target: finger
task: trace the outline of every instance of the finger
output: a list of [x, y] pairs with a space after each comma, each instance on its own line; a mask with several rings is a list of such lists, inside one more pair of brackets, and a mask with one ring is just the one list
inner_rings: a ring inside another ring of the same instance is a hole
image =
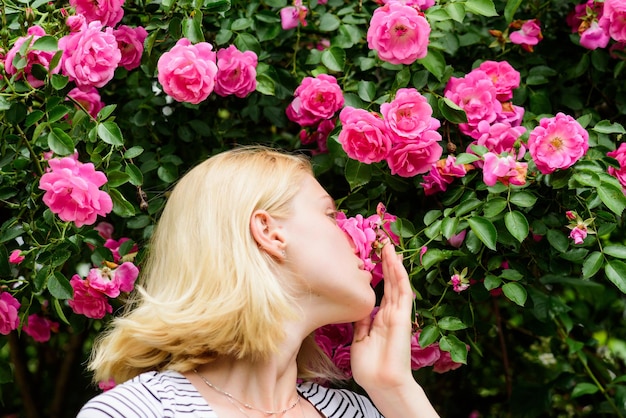
[[353, 344], [364, 340], [369, 334], [372, 322], [371, 315], [367, 315], [366, 317], [354, 323]]

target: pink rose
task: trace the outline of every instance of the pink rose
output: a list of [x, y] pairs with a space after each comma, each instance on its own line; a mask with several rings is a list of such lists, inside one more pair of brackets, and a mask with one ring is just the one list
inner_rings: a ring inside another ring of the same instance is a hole
[[343, 372], [346, 377], [349, 378], [352, 376], [351, 365], [351, 351], [349, 346], [338, 346], [334, 351], [332, 358], [331, 358], [336, 367]]
[[112, 28], [108, 27], [103, 30], [102, 24], [98, 21], [94, 21], [85, 26], [78, 32], [70, 33], [59, 40], [59, 49], [63, 50], [62, 65], [62, 72], [80, 87], [103, 87], [113, 78], [115, 70], [121, 59], [121, 54]]
[[2, 292], [0, 295], [0, 334], [7, 335], [13, 330], [18, 328], [19, 322], [18, 309], [20, 308], [20, 304], [9, 292]]
[[426, 347], [422, 347], [419, 343], [419, 337], [420, 333], [419, 332], [412, 335], [411, 340], [411, 370], [418, 370], [424, 367], [433, 366], [440, 357], [440, 350], [437, 344], [432, 344]]
[[121, 53], [121, 58], [119, 65], [130, 71], [136, 68], [140, 65], [142, 56], [144, 49], [144, 42], [148, 34], [144, 28], [139, 26], [134, 28], [124, 25], [120, 25], [113, 33], [117, 41], [118, 47]]
[[581, 244], [585, 241], [584, 240], [588, 234], [586, 227], [583, 225], [579, 225], [572, 229], [570, 233], [569, 238], [573, 239], [575, 244]]
[[105, 174], [96, 170], [91, 163], [84, 164], [78, 161], [73, 156], [48, 160], [50, 171], [42, 176], [39, 183], [39, 188], [46, 191], [43, 197], [44, 202], [61, 220], [74, 222], [78, 228], [86, 224], [90, 225], [94, 223], [98, 215], [104, 216], [112, 210], [112, 200], [106, 192], [99, 190], [100, 186], [104, 185], [107, 181]]
[[[34, 42], [46, 34], [42, 27], [36, 25], [29, 28], [25, 37], [19, 37], [15, 42], [12, 48], [8, 51], [4, 60], [5, 71], [9, 75], [19, 74], [22, 70], [28, 82], [34, 88], [38, 88], [44, 85], [44, 81], [37, 79], [32, 73], [32, 69], [33, 65], [38, 64], [49, 70], [53, 74], [58, 73], [60, 69], [58, 65], [50, 69], [50, 63], [56, 51], [42, 51], [30, 49]], [[19, 53], [20, 49], [24, 48], [23, 44], [28, 41], [28, 46], [26, 54], [26, 64], [24, 68], [18, 69], [13, 64], [14, 59]], [[16, 79], [21, 79], [23, 75], [20, 73]]]
[[566, 215], [567, 219], [571, 220], [575, 220], [578, 217], [576, 212], [572, 211], [566, 211]]
[[439, 120], [432, 117], [432, 109], [426, 98], [413, 88], [402, 88], [397, 91], [394, 100], [389, 103], [383, 103], [381, 106], [381, 112], [388, 131], [402, 138], [409, 139], [416, 139], [426, 130], [434, 130], [439, 128], [440, 124]]
[[529, 52], [533, 52], [533, 46], [538, 44], [539, 41], [543, 38], [539, 22], [537, 19], [533, 19], [524, 21], [518, 20], [511, 23], [511, 27], [519, 30], [510, 33], [509, 38], [512, 43], [521, 45], [523, 49]]
[[505, 123], [513, 127], [520, 126], [525, 112], [524, 108], [520, 106], [512, 105], [511, 102], [502, 103], [502, 111], [498, 112], [496, 118], [496, 122], [501, 123]]
[[384, 0], [376, 2], [378, 3], [386, 4], [392, 2], [398, 2], [407, 6], [409, 6], [417, 9], [423, 11], [431, 7], [435, 4], [435, 0]]
[[452, 246], [456, 248], [460, 248], [462, 245], [466, 236], [467, 230], [463, 229], [460, 233], [453, 235], [448, 239], [448, 243]]
[[[433, 164], [441, 157], [443, 150], [437, 141], [430, 141], [429, 145], [424, 146], [418, 142], [414, 141], [406, 141], [406, 142], [395, 145], [390, 152], [386, 160], [391, 170], [391, 174], [403, 177], [411, 177], [428, 172]], [[424, 134], [432, 133], [432, 136], [437, 136], [441, 138], [437, 132], [433, 131], [428, 131]]]
[[474, 168], [471, 164], [466, 164], [456, 165], [456, 156], [450, 155], [445, 159], [440, 159], [432, 165], [428, 174], [424, 176], [422, 185], [426, 196], [447, 190], [447, 186], [453, 182], [455, 178], [464, 177], [468, 171]]
[[129, 292], [133, 290], [134, 284], [139, 272], [138, 268], [132, 262], [125, 262], [113, 270], [107, 267], [90, 269], [86, 279], [89, 287], [113, 298], [119, 296], [120, 292]]
[[588, 49], [593, 50], [600, 48], [605, 48], [608, 44], [610, 39], [609, 35], [605, 29], [599, 25], [598, 21], [594, 20], [584, 32], [580, 33], [580, 45]]
[[516, 70], [506, 61], [502, 61], [498, 62], [494, 61], [484, 61], [477, 69], [484, 71], [491, 79], [496, 89], [497, 99], [501, 101], [508, 101], [512, 99], [513, 95], [513, 90], [519, 87], [520, 83], [520, 73]]
[[374, 11], [367, 34], [368, 48], [377, 51], [380, 59], [393, 64], [411, 64], [417, 60], [425, 57], [428, 51], [429, 37], [431, 29], [429, 24], [425, 17], [413, 7], [394, 1], [379, 8]]
[[51, 330], [58, 331], [59, 324], [41, 315], [37, 314], [33, 314], [28, 317], [27, 322], [22, 328], [24, 332], [32, 337], [35, 341], [40, 342], [45, 342], [49, 340], [51, 335]]
[[483, 155], [484, 162], [483, 169], [483, 181], [487, 186], [494, 186], [498, 180], [505, 185], [511, 184], [522, 185], [526, 183], [527, 163], [523, 163], [517, 162], [513, 156], [500, 156], [492, 152], [488, 152]]
[[70, 30], [70, 32], [77, 32], [81, 30], [83, 26], [87, 24], [87, 22], [85, 16], [81, 14], [77, 14], [79, 15], [74, 15], [66, 17], [66, 24]]
[[315, 77], [305, 77], [294, 93], [294, 99], [288, 106], [286, 110], [287, 117], [292, 121], [302, 126], [312, 126], [325, 119], [331, 118], [344, 104], [344, 99], [342, 91], [335, 77], [325, 74], [320, 74]]
[[9, 263], [14, 264], [20, 264], [25, 258], [25, 257], [21, 255], [21, 250], [17, 249], [11, 252], [8, 259]]
[[80, 103], [90, 116], [91, 115], [95, 120], [100, 110], [104, 107], [104, 103], [101, 100], [99, 92], [96, 88], [91, 86], [80, 88], [77, 87], [71, 90], [67, 94], [67, 96], [73, 99], [77, 102]]
[[158, 74], [158, 79], [166, 93], [179, 102], [186, 102], [197, 104], [205, 100], [213, 90], [215, 85], [215, 80], [218, 70], [216, 63], [216, 55], [209, 43], [203, 42], [193, 45], [187, 38], [181, 38], [171, 50], [163, 54], [159, 59], [157, 64]]
[[[520, 158], [524, 155], [526, 149], [523, 145], [519, 144], [519, 152], [516, 150], [515, 145], [520, 137], [525, 133], [526, 128], [521, 126], [513, 127], [507, 123], [497, 122], [491, 125], [487, 121], [482, 121], [477, 124], [476, 135], [481, 134], [472, 144], [486, 147], [490, 151], [496, 154], [508, 153], [512, 155], [518, 154]], [[469, 145], [467, 152], [473, 153]]]
[[106, 295], [90, 287], [87, 281], [81, 279], [78, 275], [74, 275], [70, 281], [70, 283], [74, 291], [73, 299], [68, 300], [69, 305], [75, 313], [84, 315], [87, 317], [95, 319], [101, 319], [108, 313], [112, 313], [112, 308], [107, 299]]
[[240, 52], [234, 45], [230, 45], [227, 49], [220, 49], [217, 53], [217, 63], [218, 71], [215, 80], [215, 93], [221, 96], [226, 96], [232, 94], [242, 98], [255, 91], [257, 83], [256, 80], [256, 70], [258, 59], [256, 53], [250, 51]]
[[283, 7], [280, 11], [281, 25], [283, 30], [288, 30], [296, 28], [300, 24], [303, 26], [307, 26], [306, 17], [308, 12], [308, 8], [302, 5], [302, 0], [294, 0], [294, 6]]
[[69, 0], [71, 6], [73, 6], [76, 10], [77, 14], [83, 15], [86, 18], [87, 22], [100, 21], [103, 26], [109, 26], [113, 27], [120, 22], [124, 14], [122, 7], [124, 3], [124, 0]]
[[626, 3], [622, 0], [605, 0], [604, 4], [602, 17], [599, 20], [599, 24], [610, 36], [613, 40], [620, 42], [626, 42]]
[[[125, 242], [130, 239], [124, 237], [119, 239], [119, 241], [110, 238], [105, 240], [104, 247], [110, 249], [112, 253], [113, 257], [113, 262], [118, 263], [121, 258], [119, 251], [120, 246]], [[136, 244], [134, 244], [129, 253], [137, 252], [138, 248]]]
[[441, 350], [439, 359], [438, 359], [433, 366], [433, 371], [437, 373], [445, 373], [445, 372], [457, 369], [462, 366], [462, 363], [458, 363], [453, 361], [449, 352]]
[[[351, 343], [353, 338], [353, 332], [354, 332], [352, 323], [342, 323], [338, 324], [331, 324], [320, 327], [315, 332], [315, 336], [316, 340], [323, 336], [328, 339], [324, 342], [329, 344], [331, 348], [341, 345], [347, 345]], [[331, 349], [328, 353], [332, 353]]]
[[467, 289], [470, 285], [468, 279], [459, 274], [454, 274], [451, 278], [449, 282], [453, 287], [453, 290], [458, 293], [459, 293]]
[[626, 191], [626, 143], [622, 143], [617, 150], [607, 153], [607, 156], [611, 157], [617, 160], [619, 164], [619, 169], [609, 165], [608, 172], [609, 174], [617, 178], [621, 184], [624, 190]]
[[568, 115], [559, 112], [555, 117], [541, 119], [540, 124], [531, 131], [528, 141], [529, 149], [532, 158], [536, 164], [538, 169], [544, 174], [549, 174], [553, 172], [557, 169], [565, 169], [571, 166], [579, 160], [587, 151], [589, 146], [588, 141], [589, 136], [587, 132], [575, 119]]
[[94, 228], [94, 230], [98, 231], [99, 235], [103, 238], [108, 240], [112, 238], [114, 230], [114, 226], [111, 224], [107, 222], [102, 221], [97, 224]]
[[364, 270], [371, 271], [374, 267], [372, 260], [373, 245], [376, 240], [377, 236], [374, 226], [369, 220], [358, 214], [354, 217], [347, 218], [343, 212], [337, 212], [337, 225], [346, 233], [355, 249], [355, 252], [364, 263]]
[[383, 120], [375, 114], [362, 109], [346, 106], [340, 113], [340, 119], [343, 125], [338, 140], [349, 157], [366, 164], [382, 161], [387, 157], [392, 146], [391, 140], [387, 134]]

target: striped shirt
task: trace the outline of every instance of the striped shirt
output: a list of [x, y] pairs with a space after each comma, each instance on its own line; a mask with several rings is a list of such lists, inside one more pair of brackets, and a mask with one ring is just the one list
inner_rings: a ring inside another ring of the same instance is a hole
[[[209, 418], [219, 418], [214, 411], [189, 380], [179, 373], [174, 371], [144, 373], [95, 397], [85, 404], [78, 414], [77, 418], [167, 418], [171, 417], [184, 418], [198, 417]], [[307, 400], [326, 418], [383, 418], [376, 409], [368, 398], [345, 389], [330, 389], [310, 382], [297, 385], [298, 393]]]

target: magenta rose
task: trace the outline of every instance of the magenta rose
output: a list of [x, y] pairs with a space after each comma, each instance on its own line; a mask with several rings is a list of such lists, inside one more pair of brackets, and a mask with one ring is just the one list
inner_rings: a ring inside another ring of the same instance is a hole
[[426, 347], [422, 347], [419, 343], [419, 332], [412, 335], [411, 342], [411, 370], [418, 370], [424, 367], [433, 366], [440, 357], [440, 350], [437, 344], [432, 344]]
[[77, 14], [83, 15], [88, 22], [99, 21], [104, 26], [109, 26], [113, 27], [120, 22], [124, 14], [123, 8], [124, 0], [69, 0], [70, 5], [76, 9]]
[[580, 45], [588, 49], [593, 50], [600, 48], [605, 48], [608, 44], [610, 40], [610, 37], [608, 33], [604, 28], [600, 26], [598, 21], [593, 21], [580, 35]]
[[92, 163], [83, 164], [73, 157], [66, 157], [48, 160], [50, 170], [41, 177], [39, 184], [39, 188], [45, 191], [43, 200], [53, 213], [57, 214], [63, 221], [75, 223], [78, 228], [86, 224], [91, 225], [96, 221], [98, 215], [104, 216], [112, 210], [112, 198], [105, 192], [98, 189], [107, 182], [106, 174], [96, 171]]
[[80, 87], [103, 87], [113, 78], [115, 70], [121, 59], [121, 54], [112, 28], [108, 27], [103, 30], [102, 24], [98, 21], [94, 21], [77, 32], [70, 33], [59, 40], [59, 49], [63, 50], [62, 65], [62, 72]]
[[379, 116], [365, 110], [347, 106], [340, 112], [340, 119], [343, 125], [338, 140], [349, 157], [366, 164], [383, 161], [387, 156], [392, 146], [392, 142], [388, 135], [383, 121]]
[[433, 371], [437, 373], [444, 373], [453, 370], [457, 369], [463, 365], [462, 363], [458, 363], [453, 361], [449, 352], [441, 350], [439, 359], [435, 363], [433, 366]]
[[38, 314], [33, 314], [28, 317], [27, 322], [22, 328], [24, 332], [32, 337], [35, 341], [40, 342], [45, 342], [49, 340], [51, 335], [51, 331], [53, 330], [57, 331], [59, 325], [58, 323]]
[[366, 218], [359, 214], [354, 217], [347, 218], [343, 212], [338, 212], [336, 220], [338, 225], [350, 239], [355, 250], [355, 252], [364, 263], [364, 269], [370, 271], [374, 268], [374, 264], [372, 260], [373, 245], [377, 238], [376, 225]]
[[252, 51], [240, 52], [233, 44], [227, 48], [221, 49], [217, 52], [217, 65], [218, 71], [215, 80], [215, 93], [221, 96], [233, 95], [242, 98], [255, 91], [257, 83], [256, 80], [256, 69], [258, 60], [257, 54]]
[[307, 26], [306, 17], [308, 13], [308, 8], [302, 5], [302, 0], [295, 0], [293, 6], [284, 7], [280, 10], [281, 26], [283, 30], [288, 30], [296, 28], [300, 23], [303, 27]]
[[139, 26], [134, 28], [124, 25], [120, 25], [113, 33], [117, 41], [118, 47], [121, 53], [121, 59], [118, 65], [130, 71], [136, 68], [140, 65], [144, 48], [144, 42], [148, 34], [144, 28]]
[[[485, 147], [490, 151], [497, 154], [508, 153], [512, 155], [517, 155], [521, 158], [524, 154], [526, 149], [523, 145], [519, 145], [519, 151], [516, 151], [515, 145], [520, 137], [525, 133], [526, 128], [521, 126], [512, 127], [510, 124], [497, 122], [491, 125], [485, 121], [478, 122], [476, 133], [481, 135], [477, 139], [470, 144], [474, 144]], [[473, 153], [469, 145], [467, 152]]]
[[613, 176], [617, 178], [625, 191], [626, 189], [626, 143], [622, 143], [617, 150], [607, 153], [607, 156], [611, 157], [617, 160], [619, 164], [619, 169], [612, 166], [608, 167], [608, 173]]
[[[439, 160], [443, 152], [442, 147], [436, 142], [442, 137], [435, 131], [426, 131], [423, 136], [430, 136], [434, 139], [424, 142], [429, 144], [425, 146], [418, 141], [408, 141], [394, 145], [386, 159], [391, 170], [391, 174], [403, 177], [411, 177], [428, 172], [431, 168], [432, 164]], [[436, 140], [433, 138], [440, 138]]]
[[315, 77], [305, 77], [294, 93], [294, 99], [288, 106], [286, 110], [287, 117], [292, 121], [302, 126], [312, 126], [323, 120], [331, 118], [344, 104], [344, 99], [342, 91], [335, 77], [325, 74], [320, 74]]
[[90, 287], [87, 281], [81, 279], [79, 275], [74, 275], [70, 281], [74, 294], [72, 299], [68, 300], [68, 304], [75, 313], [84, 315], [87, 317], [95, 319], [101, 319], [108, 313], [112, 313], [112, 307], [109, 303], [106, 295]]
[[100, 110], [104, 107], [104, 103], [101, 100], [100, 95], [98, 91], [95, 87], [88, 87], [78, 88], [78, 87], [71, 90], [67, 93], [67, 96], [73, 99], [77, 102], [80, 103], [90, 116], [91, 115], [95, 120]]
[[483, 155], [484, 162], [483, 169], [483, 180], [486, 185], [493, 186], [499, 181], [505, 185], [511, 184], [522, 185], [526, 183], [527, 163], [523, 163], [517, 162], [513, 156], [500, 156], [492, 152], [488, 152]]
[[185, 102], [197, 104], [205, 100], [214, 89], [216, 76], [218, 71], [216, 63], [216, 55], [209, 43], [203, 42], [193, 45], [187, 38], [181, 38], [173, 48], [160, 57], [157, 64], [158, 74], [158, 79], [166, 93], [179, 102]]
[[7, 335], [13, 330], [18, 328], [19, 322], [18, 309], [20, 308], [20, 304], [9, 292], [2, 292], [0, 295], [0, 334]]
[[587, 152], [589, 145], [588, 141], [589, 137], [587, 132], [575, 119], [568, 115], [559, 112], [555, 117], [541, 119], [539, 126], [535, 127], [530, 133], [528, 141], [529, 150], [532, 158], [540, 171], [544, 174], [549, 174], [558, 169], [566, 169], [574, 164]]
[[120, 292], [129, 292], [133, 290], [134, 284], [139, 272], [138, 268], [132, 262], [125, 262], [113, 270], [107, 267], [90, 269], [86, 279], [89, 287], [113, 298], [119, 296]]
[[512, 43], [521, 45], [523, 49], [529, 52], [533, 52], [533, 48], [543, 37], [539, 21], [535, 19], [523, 21], [518, 20], [511, 23], [511, 27], [519, 30], [510, 33], [509, 38]]
[[14, 264], [20, 264], [25, 258], [25, 257], [21, 255], [21, 250], [17, 249], [11, 252], [8, 259], [9, 263]]
[[431, 29], [429, 24], [425, 17], [413, 7], [394, 1], [379, 8], [374, 11], [367, 34], [368, 47], [377, 52], [380, 59], [393, 64], [411, 64], [417, 60], [425, 57], [428, 51], [429, 37]]
[[441, 159], [434, 163], [427, 175], [424, 176], [422, 185], [427, 196], [430, 195], [447, 190], [447, 186], [453, 182], [455, 178], [464, 177], [469, 170], [473, 169], [473, 166], [469, 164], [456, 165], [456, 156], [450, 155], [445, 159]]
[[[112, 253], [114, 263], [119, 263], [121, 257], [119, 251], [120, 246], [125, 242], [130, 239], [124, 237], [116, 240], [110, 238], [105, 240], [104, 247], [110, 249]], [[131, 248], [130, 253], [137, 252], [138, 248], [136, 244]]]
[[495, 87], [497, 99], [501, 101], [508, 101], [512, 99], [513, 95], [513, 90], [519, 87], [520, 83], [520, 73], [516, 70], [506, 61], [502, 61], [498, 62], [494, 61], [484, 61], [477, 69], [484, 71], [491, 79]]
[[385, 124], [389, 131], [399, 137], [406, 139], [416, 139], [426, 130], [438, 129], [440, 125], [440, 121], [432, 117], [432, 109], [426, 98], [413, 88], [403, 88], [398, 90], [393, 101], [389, 103], [382, 103], [381, 110]]
[[[30, 46], [38, 39], [47, 34], [42, 27], [36, 25], [29, 28], [27, 32], [28, 36], [18, 38], [15, 42], [12, 48], [8, 51], [4, 60], [5, 70], [8, 75], [13, 75], [23, 71], [29, 84], [34, 88], [38, 88], [44, 86], [44, 81], [37, 79], [32, 73], [32, 69], [33, 65], [37, 64], [41, 65], [52, 73], [58, 73], [60, 69], [58, 65], [50, 69], [50, 63], [56, 51], [46, 51], [32, 50], [28, 48], [26, 55], [26, 66], [22, 69], [17, 69], [13, 64], [14, 59], [19, 52], [25, 42], [28, 41]], [[22, 79], [21, 73], [16, 79]]]
[[599, 21], [599, 25], [609, 34], [612, 39], [619, 42], [626, 42], [626, 3], [622, 0], [604, 0], [603, 14]]

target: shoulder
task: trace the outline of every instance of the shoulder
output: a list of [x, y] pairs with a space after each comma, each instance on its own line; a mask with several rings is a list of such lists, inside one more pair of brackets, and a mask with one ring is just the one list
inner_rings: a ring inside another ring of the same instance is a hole
[[375, 407], [369, 398], [346, 389], [338, 389], [328, 388], [318, 384], [309, 382], [298, 385], [298, 389], [301, 395], [310, 402], [321, 412], [329, 418], [344, 417], [367, 418], [382, 418], [382, 416]]
[[203, 416], [208, 418], [216, 417], [210, 407], [190, 382], [181, 374], [171, 371], [151, 372], [144, 373], [114, 388], [95, 397], [85, 404], [76, 418], [135, 418], [196, 417]]

